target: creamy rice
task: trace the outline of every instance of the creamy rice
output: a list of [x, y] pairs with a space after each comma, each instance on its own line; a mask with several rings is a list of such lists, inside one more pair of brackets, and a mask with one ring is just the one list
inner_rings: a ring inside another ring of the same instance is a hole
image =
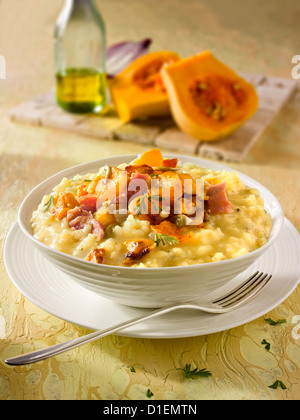
[[[270, 217], [264, 209], [264, 203], [257, 190], [244, 185], [236, 172], [218, 171], [202, 168], [192, 164], [178, 165], [183, 172], [204, 180], [216, 179], [220, 182], [226, 182], [226, 194], [232, 208], [232, 212], [224, 214], [207, 214], [201, 227], [193, 227], [193, 234], [192, 239], [181, 243], [163, 243], [157, 245], [141, 258], [129, 265], [133, 267], [155, 267], [182, 266], [212, 262], [234, 258], [252, 252], [266, 243], [268, 239], [272, 225]], [[136, 218], [133, 214], [129, 214], [124, 222], [111, 226], [110, 231], [99, 241], [93, 232], [91, 224], [87, 224], [81, 229], [70, 228], [67, 218], [59, 220], [49, 211], [45, 210], [51, 196], [55, 197], [60, 193], [70, 193], [76, 196], [78, 186], [88, 179], [89, 182], [87, 188], [95, 187], [103, 168], [96, 174], [77, 175], [72, 179], [64, 179], [53, 190], [49, 195], [43, 198], [37, 210], [33, 212], [31, 222], [35, 238], [55, 249], [85, 260], [93, 249], [102, 249], [105, 253], [104, 264], [123, 266], [126, 252], [125, 242], [138, 239], [154, 240], [154, 233], [149, 221]], [[120, 168], [126, 168], [124, 163]]]

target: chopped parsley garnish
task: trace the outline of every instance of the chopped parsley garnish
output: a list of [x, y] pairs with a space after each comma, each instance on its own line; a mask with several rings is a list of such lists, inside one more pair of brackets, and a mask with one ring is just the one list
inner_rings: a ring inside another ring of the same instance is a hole
[[135, 373], [136, 371], [134, 367], [132, 366], [131, 365], [130, 370], [131, 372]]
[[279, 385], [283, 390], [287, 389], [287, 388], [282, 381], [276, 380], [273, 384], [269, 386], [269, 388], [276, 389], [278, 388]]
[[280, 324], [286, 323], [287, 322], [286, 319], [280, 319], [276, 321], [275, 321], [270, 318], [264, 319], [266, 322], [273, 326]]
[[150, 389], [147, 389], [146, 395], [149, 399], [150, 398], [155, 395], [153, 393]]
[[54, 204], [54, 199], [52, 195], [51, 195], [49, 200], [45, 203], [44, 208], [44, 212], [50, 211], [49, 210]]
[[154, 211], [158, 212], [162, 211], [162, 208], [158, 205], [160, 204], [155, 203], [155, 201], [159, 203], [160, 197], [159, 195], [149, 195], [151, 196], [147, 196], [147, 198], [149, 202], [154, 209]]
[[146, 211], [146, 205], [145, 196], [141, 197], [140, 197], [137, 199], [136, 206], [134, 209], [135, 215], [138, 216], [141, 214], [144, 214]]
[[184, 372], [186, 378], [189, 378], [194, 379], [200, 377], [207, 377], [212, 376], [212, 374], [211, 372], [206, 370], [206, 368], [200, 370], [196, 367], [195, 369], [191, 370], [191, 364], [186, 364], [185, 368], [181, 368], [177, 369], [180, 370]]
[[261, 343], [261, 344], [265, 345], [265, 349], [269, 351], [271, 346], [271, 344], [264, 339], [263, 339]]
[[160, 197], [159, 195], [148, 195], [147, 193], [142, 196], [138, 198], [136, 202], [136, 206], [134, 209], [135, 215], [138, 216], [141, 214], [147, 214], [148, 207], [147, 202], [148, 200], [153, 209], [155, 212], [159, 213], [162, 209], [157, 202], [159, 203]]
[[172, 236], [169, 236], [165, 234], [161, 234], [157, 233], [155, 236], [155, 241], [157, 248], [160, 244], [165, 245], [175, 245], [180, 243], [178, 239]]

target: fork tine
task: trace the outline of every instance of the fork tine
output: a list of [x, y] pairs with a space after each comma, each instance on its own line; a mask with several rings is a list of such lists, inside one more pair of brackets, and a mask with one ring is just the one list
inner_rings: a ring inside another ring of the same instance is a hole
[[268, 282], [271, 279], [272, 275], [265, 274], [262, 276], [260, 275], [246, 287], [239, 293], [230, 299], [227, 300], [221, 304], [224, 308], [233, 306], [237, 305], [240, 301], [244, 302], [247, 298], [248, 299], [258, 292], [261, 288], [265, 286]]
[[264, 273], [257, 271], [248, 278], [242, 284], [238, 286], [234, 289], [229, 292], [228, 294], [223, 296], [212, 302], [212, 303], [216, 304], [220, 304], [220, 303], [225, 301], [237, 294], [241, 291], [245, 289], [249, 283], [249, 282], [254, 281]]
[[257, 283], [265, 278], [265, 276], [263, 272], [259, 273], [255, 276], [250, 277], [247, 282], [244, 282], [237, 290], [233, 292], [225, 298], [219, 300], [219, 304], [224, 305], [228, 304], [243, 296], [248, 293], [249, 289], [250, 291]]

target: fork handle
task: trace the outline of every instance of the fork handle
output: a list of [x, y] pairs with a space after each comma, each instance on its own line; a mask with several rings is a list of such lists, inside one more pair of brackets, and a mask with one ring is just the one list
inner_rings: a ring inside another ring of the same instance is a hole
[[[34, 351], [29, 353], [4, 360], [7, 365], [24, 365], [33, 363], [44, 360], [51, 357], [75, 348], [87, 343], [91, 342], [108, 335], [113, 334], [142, 322], [178, 309], [193, 309], [197, 306], [190, 304], [179, 304], [156, 310], [146, 315], [140, 316], [124, 322], [104, 330], [99, 330], [81, 337], [43, 349]], [[199, 309], [198, 304], [196, 309]]]

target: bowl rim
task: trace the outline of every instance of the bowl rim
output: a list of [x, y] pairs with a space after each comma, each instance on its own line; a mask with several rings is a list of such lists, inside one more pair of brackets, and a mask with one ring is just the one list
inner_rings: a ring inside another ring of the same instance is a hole
[[[67, 168], [52, 175], [34, 187], [25, 197], [19, 208], [17, 218], [18, 224], [24, 234], [39, 247], [58, 257], [78, 263], [87, 267], [98, 267], [102, 270], [107, 268], [108, 270], [133, 271], [135, 272], [140, 271], [144, 273], [157, 271], [188, 270], [195, 270], [203, 268], [214, 267], [222, 265], [232, 264], [239, 261], [249, 259], [254, 259], [258, 253], [258, 256], [273, 244], [278, 237], [282, 228], [284, 221], [284, 214], [281, 206], [278, 200], [271, 191], [254, 179], [239, 171], [217, 162], [207, 160], [193, 156], [188, 156], [166, 153], [162, 155], [167, 158], [177, 158], [179, 162], [183, 160], [183, 163], [195, 163], [192, 161], [197, 161], [203, 165], [208, 164], [208, 169], [230, 171], [236, 172], [242, 179], [247, 181], [251, 184], [255, 184], [254, 188], [260, 192], [264, 192], [270, 195], [276, 204], [277, 212], [277, 230], [273, 237], [269, 240], [261, 247], [244, 255], [224, 260], [205, 263], [201, 263], [185, 266], [157, 267], [130, 267], [104, 264], [100, 265], [63, 252], [55, 249], [37, 239], [28, 230], [23, 220], [23, 210], [30, 200], [33, 194], [56, 178], [61, 177], [61, 179], [69, 173], [74, 173], [75, 176], [86, 167], [100, 165], [99, 169], [105, 165], [105, 161], [128, 159], [131, 161], [137, 158], [138, 154], [119, 155], [95, 160], [83, 163]], [[273, 225], [270, 234], [272, 233]]]

